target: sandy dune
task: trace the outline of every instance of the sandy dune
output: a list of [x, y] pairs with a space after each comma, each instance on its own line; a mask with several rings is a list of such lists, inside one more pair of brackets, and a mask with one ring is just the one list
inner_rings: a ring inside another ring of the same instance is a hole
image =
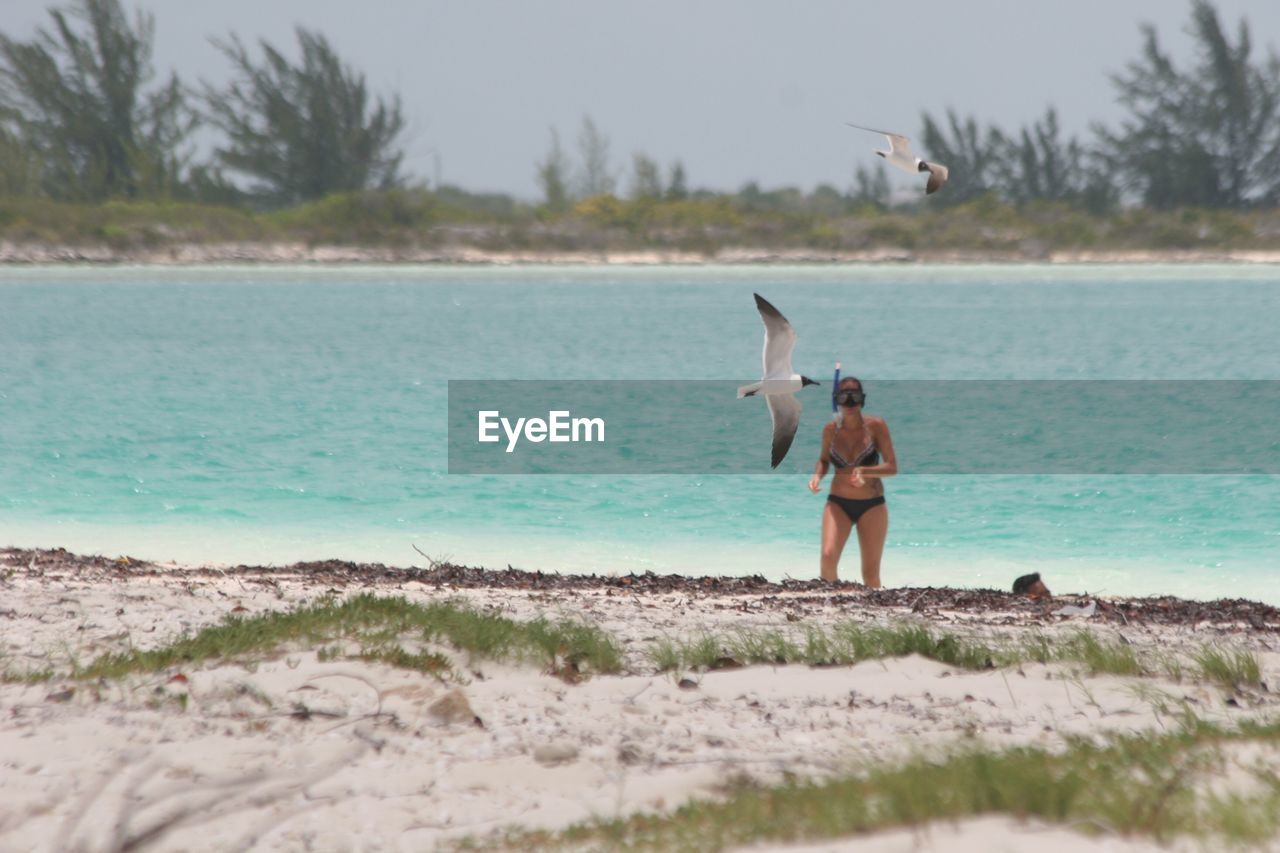
[[[761, 666], [688, 674], [685, 682], [655, 671], [645, 654], [653, 638], [740, 629], [918, 617], [772, 598], [767, 607], [750, 596], [620, 593], [612, 589], [545, 592], [503, 589], [440, 589], [408, 580], [376, 588], [415, 599], [454, 598], [515, 617], [569, 615], [601, 625], [626, 643], [629, 675], [597, 676], [573, 685], [533, 668], [453, 657], [461, 684], [353, 659], [322, 660], [315, 650], [287, 651], [261, 662], [218, 664], [97, 683], [66, 679], [0, 685], [0, 850], [101, 850], [153, 841], [154, 849], [417, 850], [510, 826], [556, 828], [590, 818], [672, 807], [691, 797], [711, 797], [732, 780], [826, 776], [863, 759], [889, 759], [978, 737], [989, 744], [1061, 744], [1064, 734], [1158, 729], [1169, 719], [1155, 692], [1176, 703], [1191, 702], [1202, 717], [1225, 722], [1276, 712], [1274, 693], [1236, 694], [1208, 685], [1106, 676], [1080, 677], [1057, 665], [970, 673], [919, 657], [865, 662], [852, 667]], [[109, 649], [150, 648], [220, 620], [237, 607], [250, 614], [287, 609], [334, 591], [341, 596], [367, 589], [290, 575], [246, 577], [235, 573], [32, 571], [17, 564], [0, 575], [0, 667], [13, 673], [88, 661]], [[898, 831], [798, 849], [1067, 849], [1146, 850], [1148, 842], [1079, 836], [1068, 828], [1037, 826], [995, 816], [940, 830]], [[1207, 641], [1255, 650], [1262, 659], [1264, 682], [1280, 684], [1277, 633], [1226, 626], [1097, 628], [1141, 647], [1191, 651]], [[934, 614], [952, 630], [993, 638], [1063, 630], [1081, 623], [1061, 617], [1019, 625], [1015, 615]]]

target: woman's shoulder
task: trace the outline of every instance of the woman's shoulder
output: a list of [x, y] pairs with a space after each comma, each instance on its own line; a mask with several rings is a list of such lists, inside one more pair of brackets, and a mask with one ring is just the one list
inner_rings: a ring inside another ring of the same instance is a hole
[[887, 425], [883, 417], [872, 415], [865, 415], [864, 420], [868, 427], [870, 429], [878, 431], [887, 429]]
[[823, 432], [823, 436], [826, 437], [834, 434], [836, 427], [835, 421], [829, 421], [824, 425]]

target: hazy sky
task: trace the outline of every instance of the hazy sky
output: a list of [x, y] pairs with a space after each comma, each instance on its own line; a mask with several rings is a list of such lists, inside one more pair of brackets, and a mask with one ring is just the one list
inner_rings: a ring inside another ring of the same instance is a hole
[[[365, 73], [374, 91], [400, 93], [408, 123], [406, 167], [417, 176], [484, 190], [536, 197], [535, 162], [547, 153], [552, 125], [573, 154], [583, 114], [590, 114], [608, 139], [625, 190], [633, 152], [644, 152], [664, 165], [682, 159], [692, 186], [733, 190], [753, 179], [765, 186], [833, 184], [846, 189], [857, 165], [876, 162], [870, 150], [883, 140], [844, 127], [846, 120], [919, 135], [922, 111], [940, 116], [947, 106], [1013, 130], [1055, 104], [1065, 129], [1084, 134], [1093, 120], [1112, 122], [1121, 117], [1108, 76], [1139, 54], [1141, 21], [1156, 24], [1166, 48], [1184, 62], [1192, 59], [1192, 44], [1184, 32], [1191, 4], [1177, 0], [916, 0], [910, 3], [821, 0], [646, 0], [626, 4], [609, 0], [364, 0], [149, 0], [125, 0], [125, 6], [146, 8], [156, 17], [156, 66], [191, 80], [225, 81], [229, 67], [207, 38], [235, 31], [247, 40], [265, 39], [295, 55], [295, 24], [325, 32], [345, 60]], [[1244, 15], [1252, 27], [1256, 53], [1280, 42], [1280, 3], [1275, 0], [1218, 0], [1217, 7], [1231, 33]], [[0, 0], [0, 30], [22, 39], [47, 22], [48, 0]]]

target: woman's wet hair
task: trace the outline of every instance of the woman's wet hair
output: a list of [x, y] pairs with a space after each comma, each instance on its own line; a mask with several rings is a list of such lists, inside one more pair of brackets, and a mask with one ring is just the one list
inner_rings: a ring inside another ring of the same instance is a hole
[[1038, 572], [1018, 577], [1013, 584], [1012, 591], [1016, 594], [1024, 594], [1037, 582], [1041, 581], [1041, 576]]
[[846, 376], [841, 378], [836, 390], [838, 390], [844, 387], [846, 383], [857, 383], [857, 390], [865, 391], [862, 384], [861, 380], [853, 376]]

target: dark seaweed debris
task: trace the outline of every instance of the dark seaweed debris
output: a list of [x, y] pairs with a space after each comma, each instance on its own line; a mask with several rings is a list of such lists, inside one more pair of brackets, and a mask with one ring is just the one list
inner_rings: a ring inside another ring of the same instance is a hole
[[99, 555], [81, 555], [70, 552], [63, 548], [39, 549], [0, 548], [0, 565], [6, 565], [12, 568], [21, 568], [38, 575], [46, 571], [63, 572], [70, 570], [96, 570], [124, 574], [145, 569], [154, 570], [155, 566], [150, 562], [126, 556], [111, 558]]
[[[1001, 590], [947, 588], [895, 588], [872, 590], [848, 581], [831, 583], [815, 579], [770, 581], [761, 576], [693, 576], [647, 572], [623, 575], [567, 574], [516, 569], [490, 569], [438, 562], [428, 569], [391, 567], [384, 564], [329, 560], [296, 563], [288, 566], [182, 567], [162, 566], [133, 558], [78, 555], [62, 549], [0, 549], [0, 564], [41, 576], [46, 572], [167, 575], [186, 577], [231, 576], [265, 576], [296, 579], [339, 586], [354, 585], [368, 586], [420, 584], [442, 589], [476, 588], [543, 591], [606, 590], [608, 594], [676, 594], [688, 596], [753, 596], [752, 606], [781, 609], [810, 605], [880, 608], [926, 614], [942, 611], [965, 613], [1002, 613], [1053, 620], [1052, 612], [1062, 605], [1089, 601], [1088, 595], [1060, 595], [1041, 603]], [[1167, 597], [1098, 599], [1098, 610], [1088, 623], [1234, 626], [1242, 629], [1280, 633], [1280, 608], [1244, 599], [1201, 601]]]

